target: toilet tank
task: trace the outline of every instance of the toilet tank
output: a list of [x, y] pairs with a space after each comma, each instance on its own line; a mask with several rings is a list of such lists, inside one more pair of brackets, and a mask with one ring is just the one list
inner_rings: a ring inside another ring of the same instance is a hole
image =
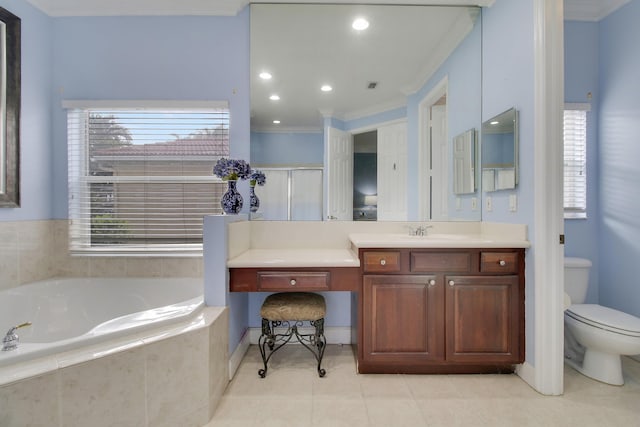
[[589, 271], [592, 265], [591, 261], [587, 259], [571, 257], [566, 257], [564, 264], [564, 278], [565, 292], [570, 296], [572, 304], [581, 304], [585, 302], [589, 281]]

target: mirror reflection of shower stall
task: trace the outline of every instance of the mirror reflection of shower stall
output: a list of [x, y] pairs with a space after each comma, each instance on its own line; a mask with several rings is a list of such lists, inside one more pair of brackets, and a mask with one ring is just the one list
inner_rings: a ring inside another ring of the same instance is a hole
[[305, 167], [264, 167], [260, 168], [265, 174], [267, 183], [263, 186], [257, 186], [255, 191], [260, 200], [259, 218], [266, 220], [322, 220], [322, 204], [323, 200], [322, 193], [323, 167], [303, 166]]
[[353, 141], [354, 145], [353, 182], [353, 221], [377, 221], [377, 130], [371, 131], [354, 135]]

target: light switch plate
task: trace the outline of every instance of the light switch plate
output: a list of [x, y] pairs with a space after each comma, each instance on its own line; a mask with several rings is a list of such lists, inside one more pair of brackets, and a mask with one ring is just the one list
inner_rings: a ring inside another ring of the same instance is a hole
[[485, 199], [486, 207], [486, 211], [492, 211], [492, 198], [490, 197], [486, 197]]
[[509, 197], [509, 211], [512, 212], [516, 212], [517, 210], [517, 195], [513, 194], [512, 193]]
[[471, 198], [471, 210], [476, 211], [478, 208], [477, 203], [477, 199], [478, 198], [475, 197]]

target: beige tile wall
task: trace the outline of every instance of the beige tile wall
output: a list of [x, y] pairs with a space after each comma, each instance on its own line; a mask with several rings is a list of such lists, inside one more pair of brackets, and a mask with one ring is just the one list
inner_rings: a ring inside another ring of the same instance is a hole
[[203, 272], [202, 257], [179, 258], [173, 257], [86, 257], [70, 256], [68, 252], [68, 222], [63, 220], [0, 222], [0, 290], [12, 288], [24, 284], [55, 277], [202, 277]]
[[59, 369], [53, 372], [0, 387], [0, 427], [48, 426], [55, 427], [61, 426], [96, 427], [120, 425], [135, 426], [165, 426], [198, 427], [207, 423], [211, 418], [228, 383], [229, 376], [227, 358], [228, 334], [228, 310], [224, 309], [210, 324], [183, 334], [86, 362]]

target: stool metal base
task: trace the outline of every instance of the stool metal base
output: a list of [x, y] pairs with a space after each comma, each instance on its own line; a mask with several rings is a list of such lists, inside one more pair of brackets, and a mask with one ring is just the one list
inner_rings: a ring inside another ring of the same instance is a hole
[[[326, 345], [326, 340], [324, 336], [324, 318], [313, 321], [309, 321], [310, 325], [315, 328], [315, 333], [309, 334], [299, 334], [298, 327], [303, 327], [304, 321], [271, 321], [262, 317], [262, 333], [259, 339], [258, 343], [264, 366], [264, 368], [258, 371], [260, 377], [265, 378], [268, 368], [268, 363], [273, 354], [286, 344], [295, 336], [299, 342], [313, 354], [317, 362], [317, 370], [319, 377], [324, 377], [326, 373], [325, 369], [320, 368]], [[282, 334], [275, 333], [275, 328], [286, 327], [286, 332]]]

